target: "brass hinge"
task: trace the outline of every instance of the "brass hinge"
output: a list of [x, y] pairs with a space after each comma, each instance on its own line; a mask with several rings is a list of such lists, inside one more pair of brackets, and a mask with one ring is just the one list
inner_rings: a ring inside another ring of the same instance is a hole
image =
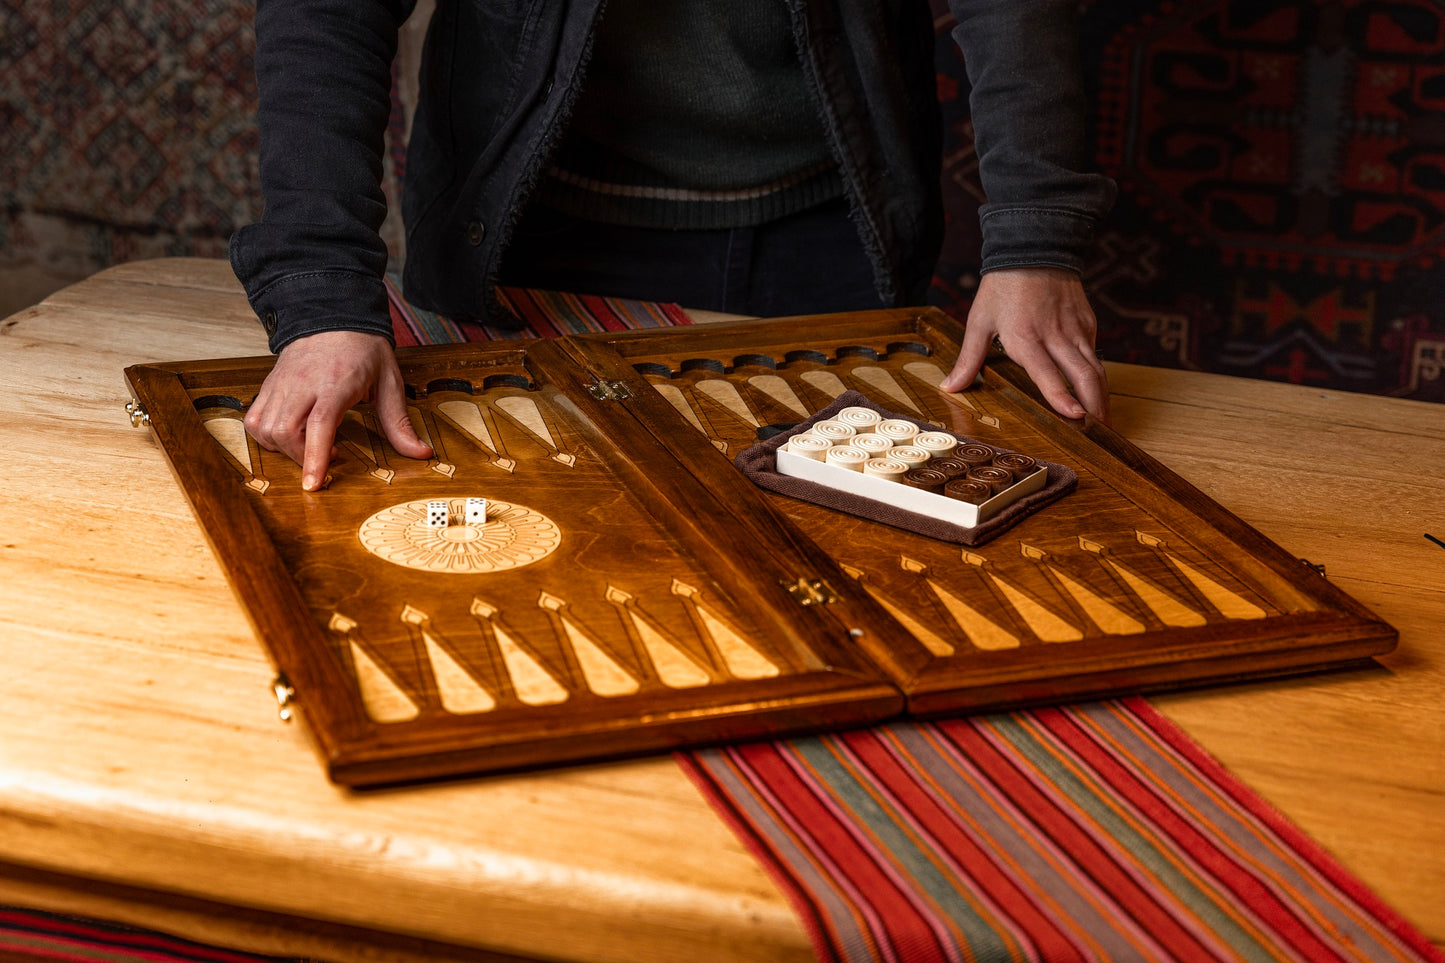
[[292, 707], [295, 697], [295, 690], [285, 675], [280, 673], [272, 682], [272, 690], [278, 704], [278, 717], [282, 722], [291, 722], [295, 714]]
[[1308, 559], [1300, 558], [1300, 560], [1303, 564], [1312, 569], [1322, 576], [1326, 576], [1326, 566], [1322, 564], [1311, 563]]
[[618, 381], [611, 381], [600, 378], [587, 386], [588, 391], [595, 399], [607, 401], [619, 401], [626, 400], [632, 397], [630, 390], [625, 383]]
[[781, 583], [798, 604], [806, 606], [836, 602], [839, 598], [824, 581], [817, 579], [798, 578], [794, 583], [783, 582]]
[[132, 426], [137, 427], [145, 426], [150, 424], [150, 416], [138, 400], [132, 399], [124, 405], [125, 410], [129, 416]]

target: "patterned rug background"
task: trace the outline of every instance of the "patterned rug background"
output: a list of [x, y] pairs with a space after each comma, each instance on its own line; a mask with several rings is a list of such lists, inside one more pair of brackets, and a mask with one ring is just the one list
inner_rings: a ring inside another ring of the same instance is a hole
[[[1120, 194], [1085, 279], [1100, 321], [1099, 344], [1106, 358], [1445, 402], [1445, 113], [1445, 4], [1423, 0], [1247, 0], [1177, 3], [1154, 0], [1088, 0], [1080, 5], [1094, 162], [1119, 184]], [[946, 106], [945, 192], [953, 224], [932, 294], [939, 305], [958, 308], [976, 283], [976, 212], [980, 197], [966, 109], [957, 99]], [[967, 84], [960, 57], [940, 30], [940, 88], [946, 100], [962, 96]]]
[[[1094, 162], [1120, 184], [1120, 197], [1085, 278], [1101, 321], [1100, 346], [1106, 358], [1445, 402], [1445, 60], [1445, 0], [1194, 0], [1085, 0], [1080, 4]], [[171, 255], [223, 256], [230, 232], [259, 215], [249, 6], [224, 0], [123, 0], [82, 4], [67, 0], [0, 0], [0, 294], [12, 297], [37, 274], [61, 285], [120, 261]], [[931, 299], [962, 312], [977, 282], [979, 188], [966, 104], [967, 82], [940, 0], [931, 0], [939, 17], [937, 56], [947, 132], [944, 182], [951, 227]], [[388, 190], [394, 197], [423, 16], [408, 25], [398, 66]], [[404, 255], [394, 219], [385, 230], [396, 257]]]

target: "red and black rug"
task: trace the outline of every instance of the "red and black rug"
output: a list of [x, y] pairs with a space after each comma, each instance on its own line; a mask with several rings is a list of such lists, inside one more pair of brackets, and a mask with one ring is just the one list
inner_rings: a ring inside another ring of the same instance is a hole
[[[1081, 4], [1081, 39], [1089, 98], [1091, 147], [1097, 168], [1117, 180], [1120, 193], [1086, 278], [1100, 323], [1100, 346], [1106, 358], [1445, 402], [1445, 117], [1445, 4], [1428, 0], [1246, 0], [1176, 3], [1159, 0], [1087, 0]], [[938, 56], [948, 135], [945, 182], [953, 224], [933, 293], [937, 304], [959, 307], [976, 281], [977, 227], [971, 222], [980, 200], [967, 116], [965, 74], [941, 16]]]

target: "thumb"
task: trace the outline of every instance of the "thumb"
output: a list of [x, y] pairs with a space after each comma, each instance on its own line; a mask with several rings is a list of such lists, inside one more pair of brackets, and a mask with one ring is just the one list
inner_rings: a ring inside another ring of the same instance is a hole
[[958, 392], [972, 385], [982, 367], [983, 358], [979, 356], [972, 356], [966, 347], [961, 351], [951, 371], [942, 381], [939, 386], [942, 391], [952, 393]]
[[959, 392], [971, 386], [982, 369], [987, 357], [988, 349], [992, 339], [992, 332], [984, 329], [983, 324], [975, 324], [966, 328], [958, 356], [952, 369], [939, 385], [941, 390], [947, 392]]

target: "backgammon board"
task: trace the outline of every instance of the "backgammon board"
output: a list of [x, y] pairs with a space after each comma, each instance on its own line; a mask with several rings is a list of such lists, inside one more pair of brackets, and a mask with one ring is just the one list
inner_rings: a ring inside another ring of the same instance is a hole
[[[1276, 674], [1354, 661], [1392, 649], [1397, 634], [1344, 593], [1102, 424], [1065, 422], [1046, 409], [1019, 368], [998, 357], [973, 388], [953, 396], [936, 388], [957, 353], [962, 327], [937, 310], [911, 309], [399, 350], [412, 421], [436, 453], [426, 462], [403, 458], [388, 447], [366, 405], [348, 414], [327, 488], [303, 492], [296, 465], [248, 439], [240, 419], [272, 364], [271, 357], [128, 367], [136, 419], [150, 425], [279, 673], [277, 691], [309, 726], [331, 779], [353, 787], [538, 766], [947, 713], [1019, 706]], [[848, 391], [938, 428], [1074, 469], [1078, 488], [983, 544], [966, 548], [761, 489], [732, 464], [763, 427], [801, 422]], [[485, 521], [462, 521], [472, 498], [487, 499]], [[443, 506], [453, 523], [427, 518]]]

